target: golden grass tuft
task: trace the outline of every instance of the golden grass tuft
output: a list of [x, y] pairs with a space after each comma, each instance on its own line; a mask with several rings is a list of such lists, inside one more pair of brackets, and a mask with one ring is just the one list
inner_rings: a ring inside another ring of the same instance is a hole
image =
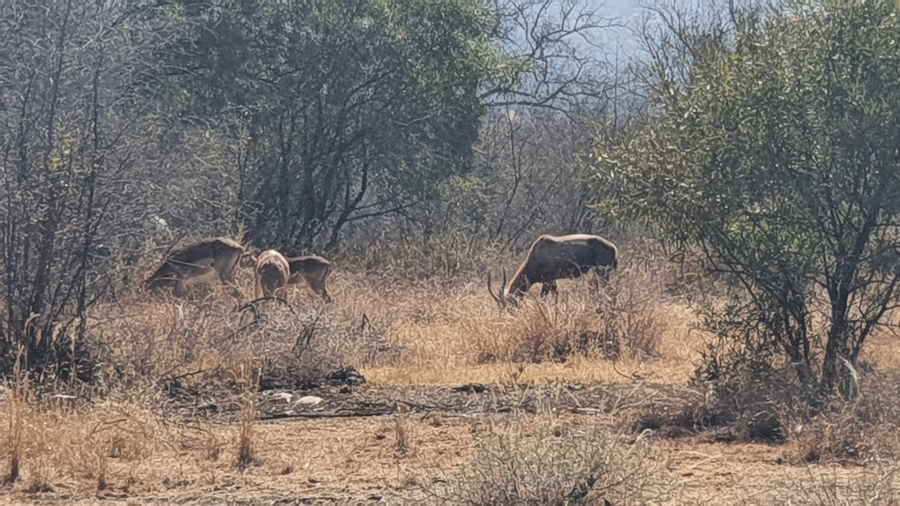
[[447, 503], [460, 504], [539, 504], [554, 505], [577, 504], [639, 504], [662, 501], [668, 494], [665, 473], [665, 459], [655, 454], [651, 443], [642, 436], [636, 438], [625, 436], [596, 425], [587, 427], [571, 427], [548, 413], [526, 421], [517, 417], [490, 428], [489, 434], [479, 437], [476, 443], [476, 454], [472, 462], [459, 473], [447, 477], [444, 486], [429, 487], [429, 494]]
[[691, 359], [702, 346], [703, 335], [689, 330], [695, 318], [687, 308], [665, 295], [663, 287], [647, 269], [622, 267], [596, 296], [588, 289], [589, 280], [560, 281], [560, 297], [538, 298], [539, 287], [534, 287], [519, 307], [501, 312], [488, 294], [483, 279], [472, 276], [464, 280], [435, 277], [419, 280], [392, 279], [385, 275], [338, 275], [335, 313], [340, 312], [343, 318], [356, 318], [361, 326], [376, 334], [368, 355], [357, 356], [353, 364], [374, 381], [394, 384], [451, 383], [463, 381], [508, 382], [510, 364], [529, 363], [527, 377], [536, 381], [556, 381], [568, 378], [575, 382], [622, 381], [610, 361], [616, 361], [622, 369], [658, 370], [638, 374], [668, 376], [674, 373], [687, 379], [692, 371]]
[[237, 440], [237, 448], [235, 464], [239, 469], [244, 470], [250, 466], [258, 463], [253, 447], [254, 424], [257, 418], [257, 398], [256, 394], [259, 388], [258, 377], [254, 377], [252, 369], [253, 358], [252, 341], [247, 343], [247, 355], [245, 359], [245, 363], [240, 366], [240, 373], [237, 379], [243, 390], [240, 403], [240, 428]]
[[567, 283], [566, 290], [556, 298], [551, 295], [544, 299], [528, 298], [498, 321], [469, 321], [470, 334], [477, 334], [482, 328], [480, 346], [476, 360], [481, 363], [500, 362], [524, 362], [565, 361], [574, 355], [616, 361], [622, 359], [642, 361], [660, 357], [659, 347], [664, 335], [669, 331], [669, 322], [660, 310], [664, 300], [662, 287], [654, 283], [648, 271], [638, 268], [624, 268], [615, 273], [608, 284], [602, 286], [598, 294], [592, 294], [587, 288], [588, 281], [582, 280]]
[[413, 436], [412, 431], [413, 429], [408, 420], [408, 415], [403, 408], [400, 408], [394, 418], [393, 430], [395, 437], [395, 448], [399, 456], [409, 454], [413, 449], [412, 442]]
[[790, 461], [800, 464], [825, 462], [852, 463], [885, 461], [900, 458], [900, 376], [894, 373], [869, 372], [858, 377], [855, 397], [848, 400], [837, 399], [812, 416], [801, 409], [785, 409], [782, 415], [782, 422], [789, 434], [786, 456]]
[[238, 437], [237, 446], [236, 466], [240, 469], [245, 469], [250, 466], [257, 463], [253, 448], [253, 431], [254, 423], [257, 417], [255, 392], [251, 389], [247, 389], [242, 399], [240, 410], [240, 429]]

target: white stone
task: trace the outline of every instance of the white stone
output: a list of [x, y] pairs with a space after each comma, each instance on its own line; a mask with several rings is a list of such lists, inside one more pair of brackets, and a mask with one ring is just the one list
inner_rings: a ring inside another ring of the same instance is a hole
[[320, 404], [325, 400], [320, 397], [314, 396], [303, 396], [297, 400], [295, 404], [306, 405], [310, 405], [314, 406]]

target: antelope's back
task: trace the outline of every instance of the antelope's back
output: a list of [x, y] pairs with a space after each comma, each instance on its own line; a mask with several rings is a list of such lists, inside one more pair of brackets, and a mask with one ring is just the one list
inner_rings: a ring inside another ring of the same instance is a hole
[[617, 251], [615, 245], [610, 241], [598, 236], [583, 234], [573, 234], [565, 236], [541, 236], [535, 252], [539, 256], [559, 264], [583, 266], [610, 265], [616, 263]]
[[316, 255], [306, 255], [308, 256], [295, 257], [288, 259], [291, 274], [301, 274], [299, 273], [311, 274], [319, 272], [328, 272], [331, 270], [332, 266], [331, 262], [324, 258]]
[[202, 239], [173, 251], [168, 256], [166, 261], [181, 263], [193, 263], [208, 258], [215, 258], [231, 252], [236, 248], [242, 251], [241, 247], [232, 241], [221, 237]]

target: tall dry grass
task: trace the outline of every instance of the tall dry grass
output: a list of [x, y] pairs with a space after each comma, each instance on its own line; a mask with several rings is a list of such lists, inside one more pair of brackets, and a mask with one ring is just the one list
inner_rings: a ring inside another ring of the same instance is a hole
[[5, 439], [15, 438], [16, 442], [5, 449], [10, 459], [16, 459], [16, 488], [30, 494], [67, 490], [104, 491], [114, 482], [121, 487], [135, 483], [139, 479], [132, 473], [134, 466], [168, 448], [177, 437], [156, 409], [164, 403], [158, 392], [134, 389], [126, 395], [116, 394], [94, 401], [63, 395], [39, 396], [25, 383], [20, 383], [13, 389], [7, 389], [0, 415], [0, 421], [8, 430]]
[[650, 360], [660, 357], [660, 344], [670, 328], [663, 304], [664, 300], [662, 288], [648, 271], [634, 267], [620, 269], [598, 293], [592, 293], [585, 279], [564, 283], [565, 289], [558, 298], [551, 295], [544, 299], [530, 297], [522, 304], [498, 318], [471, 319], [463, 322], [467, 335], [475, 336], [477, 351], [476, 362], [523, 362], [564, 361], [573, 356], [610, 360], [629, 359], [635, 361]]
[[22, 351], [20, 350], [15, 363], [13, 373], [13, 381], [6, 385], [4, 392], [4, 403], [7, 421], [6, 448], [8, 467], [3, 480], [3, 484], [12, 484], [18, 481], [21, 474], [21, 467], [23, 456], [23, 442], [24, 422], [29, 408], [31, 391], [27, 372], [23, 371], [21, 367], [22, 359]]
[[[540, 298], [536, 286], [519, 306], [502, 312], [490, 297], [479, 273], [410, 278], [390, 269], [380, 273], [353, 273], [337, 269], [328, 282], [336, 303], [326, 305], [305, 286], [295, 287], [289, 295], [290, 306], [269, 300], [244, 307], [217, 286], [195, 300], [153, 297], [137, 293], [98, 307], [91, 316], [90, 334], [102, 353], [104, 385], [152, 384], [196, 388], [230, 382], [241, 365], [246, 342], [252, 342], [253, 367], [262, 371], [261, 386], [302, 386], [315, 383], [316, 375], [345, 366], [353, 366], [375, 381], [401, 384], [422, 383], [452, 383], [466, 380], [508, 382], [509, 365], [523, 365], [555, 381], [570, 376], [573, 381], [609, 381], [617, 376], [613, 363], [635, 368], [657, 368], [660, 374], [687, 374], [691, 365], [683, 358], [699, 348], [697, 339], [686, 339], [692, 315], [665, 291], [664, 279], [646, 266], [624, 264], [596, 294], [589, 289], [590, 279], [561, 280], [559, 297]], [[245, 293], [252, 293], [252, 272], [244, 269], [237, 280]]]
[[800, 406], [782, 409], [780, 417], [788, 437], [786, 453], [789, 460], [796, 463], [864, 463], [893, 461], [900, 457], [900, 377], [894, 372], [872, 372], [857, 375], [855, 396], [850, 399], [835, 399], [821, 410], [809, 411]]

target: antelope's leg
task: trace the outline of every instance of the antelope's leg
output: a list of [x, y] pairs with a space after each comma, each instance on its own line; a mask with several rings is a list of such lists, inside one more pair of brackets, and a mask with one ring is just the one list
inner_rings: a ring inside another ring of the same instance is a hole
[[551, 293], [558, 295], [558, 288], [555, 281], [550, 281], [542, 283], [542, 288], [540, 296], [543, 298], [548, 294]]
[[235, 271], [239, 262], [241, 257], [239, 256], [231, 260], [230, 264], [218, 270], [216, 265], [212, 267], [218, 271], [220, 281], [231, 291], [233, 296], [239, 300], [243, 300], [243, 294], [238, 287], [235, 278]]
[[186, 283], [180, 279], [176, 279], [174, 285], [174, 291], [175, 295], [181, 298], [186, 298], [188, 295], [188, 291]]

